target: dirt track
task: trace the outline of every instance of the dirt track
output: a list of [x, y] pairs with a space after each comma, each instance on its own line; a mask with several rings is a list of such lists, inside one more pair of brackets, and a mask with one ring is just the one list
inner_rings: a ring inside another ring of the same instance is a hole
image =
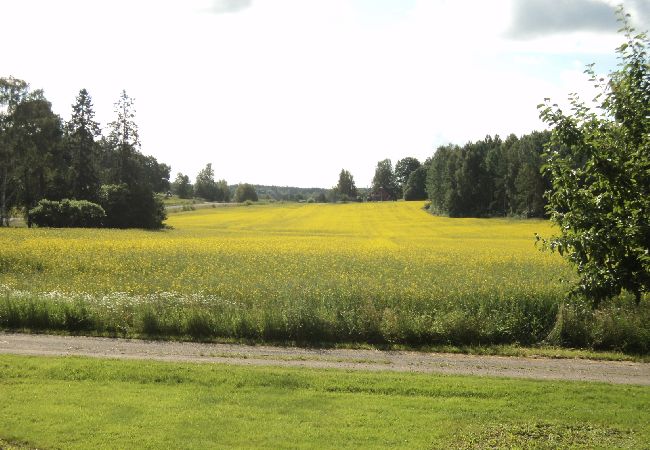
[[332, 349], [307, 349], [288, 347], [250, 346], [243, 345], [153, 341], [67, 336], [61, 336], [0, 333], [0, 354], [55, 356], [82, 356], [102, 358], [141, 359], [182, 362], [217, 363], [256, 366], [273, 366], [344, 369], [351, 370], [415, 372], [509, 377], [554, 380], [594, 381], [621, 384], [650, 385], [650, 364], [627, 362], [610, 362], [575, 359], [560, 359], [484, 356], [391, 351]]

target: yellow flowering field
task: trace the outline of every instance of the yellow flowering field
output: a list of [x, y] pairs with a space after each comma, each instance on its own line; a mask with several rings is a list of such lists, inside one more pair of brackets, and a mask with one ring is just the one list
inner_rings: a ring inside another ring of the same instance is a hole
[[167, 223], [174, 229], [158, 232], [135, 230], [75, 229], [5, 229], [0, 232], [2, 248], [0, 282], [6, 288], [37, 292], [150, 294], [163, 292], [212, 294], [247, 299], [259, 297], [263, 291], [272, 296], [278, 291], [295, 291], [319, 289], [360, 289], [369, 296], [406, 293], [426, 300], [487, 292], [557, 292], [557, 278], [567, 275], [566, 267], [556, 256], [539, 252], [534, 245], [534, 232], [548, 235], [551, 231], [546, 221], [455, 219], [435, 217], [423, 211], [420, 202], [358, 204], [295, 204], [206, 209], [169, 215]]
[[559, 280], [572, 278], [572, 271], [558, 255], [540, 252], [535, 246], [534, 232], [549, 236], [552, 231], [547, 221], [504, 219], [453, 219], [428, 215], [421, 202], [388, 202], [380, 203], [260, 205], [207, 209], [171, 214], [167, 221], [171, 229], [160, 231], [89, 229], [0, 229], [0, 286], [5, 300], [0, 305], [0, 327], [55, 328], [102, 333], [196, 336], [209, 338], [238, 337], [272, 340], [351, 341], [426, 343], [539, 342], [553, 326], [567, 286]]

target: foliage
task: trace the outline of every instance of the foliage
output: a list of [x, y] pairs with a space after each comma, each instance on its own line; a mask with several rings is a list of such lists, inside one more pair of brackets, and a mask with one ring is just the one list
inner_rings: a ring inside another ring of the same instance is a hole
[[37, 206], [29, 210], [28, 215], [28, 223], [43, 227], [100, 227], [106, 215], [104, 210], [100, 205], [84, 200], [74, 200], [64, 199], [61, 201], [54, 201], [43, 199], [38, 202]]
[[92, 101], [87, 91], [82, 89], [76, 99], [70, 121], [65, 124], [51, 109], [51, 105], [40, 90], [30, 91], [27, 83], [10, 77], [0, 79], [0, 225], [8, 225], [8, 212], [13, 208], [27, 212], [43, 199], [58, 201], [67, 198], [91, 200], [97, 203], [100, 199], [100, 185], [124, 185], [128, 191], [128, 208], [124, 210], [112, 209], [113, 213], [123, 216], [128, 211], [134, 215], [127, 220], [123, 218], [107, 219], [109, 223], [149, 228], [161, 227], [164, 213], [153, 196], [153, 191], [168, 191], [170, 167], [141, 152], [132, 99], [124, 91], [115, 106], [116, 118], [109, 126], [109, 136], [99, 138], [99, 124], [95, 122]]
[[95, 140], [101, 133], [99, 125], [94, 119], [94, 112], [91, 98], [86, 89], [81, 89], [73, 106], [73, 111], [70, 121], [66, 123], [65, 130], [64, 144], [71, 160], [71, 192], [74, 198], [96, 201], [99, 195], [99, 187], [101, 183], [98, 166], [98, 147]]
[[13, 130], [12, 136], [17, 160], [18, 175], [14, 178], [17, 185], [17, 204], [27, 207], [33, 206], [42, 198], [60, 199], [65, 192], [65, 173], [69, 163], [61, 152], [61, 119], [52, 112], [50, 103], [44, 97], [42, 91], [37, 90], [29, 93], [15, 108], [11, 118]]
[[140, 163], [144, 181], [149, 185], [154, 192], [161, 193], [167, 193], [170, 189], [170, 175], [171, 167], [164, 163], [159, 163], [155, 157], [151, 156], [146, 156], [140, 153], [139, 152], [136, 156]]
[[197, 175], [194, 187], [194, 194], [198, 197], [205, 199], [207, 201], [211, 201], [226, 202], [230, 201], [230, 192], [226, 180], [219, 180], [217, 183], [214, 179], [214, 171], [211, 163], [208, 163], [205, 168], [200, 171]]
[[407, 157], [398, 161], [395, 165], [395, 178], [397, 183], [401, 190], [403, 196], [406, 185], [411, 174], [421, 166], [421, 164], [418, 159], [411, 157]]
[[544, 242], [551, 250], [556, 250], [576, 267], [579, 279], [572, 292], [586, 295], [596, 306], [604, 299], [618, 295], [624, 290], [634, 294], [637, 302], [650, 287], [650, 58], [648, 54], [649, 40], [645, 34], [636, 35], [620, 9], [626, 42], [618, 48], [619, 69], [610, 74], [609, 82], [597, 76], [592, 66], [588, 66], [586, 72], [598, 90], [596, 110], [587, 105], [575, 95], [570, 96], [571, 112], [566, 115], [558, 105], [541, 104], [540, 117], [554, 129], [552, 141], [556, 146], [548, 151], [544, 169], [552, 181], [552, 188], [548, 195], [548, 212], [561, 233]]
[[315, 198], [315, 202], [320, 203], [327, 203], [328, 201], [327, 197], [325, 193], [325, 192], [320, 191], [318, 194]]
[[171, 188], [172, 193], [176, 195], [182, 199], [191, 199], [193, 196], [194, 190], [188, 175], [185, 175], [180, 172], [178, 172], [174, 182], [172, 183]]
[[166, 215], [164, 204], [151, 190], [146, 187], [135, 186], [130, 188], [125, 183], [114, 185], [102, 185], [100, 191], [100, 203], [105, 211], [107, 216], [104, 222], [107, 227], [116, 228], [134, 228], [157, 229], [162, 228]]
[[207, 201], [214, 201], [217, 195], [216, 190], [216, 184], [214, 178], [214, 171], [211, 163], [208, 163], [204, 169], [200, 170], [196, 177], [194, 188], [194, 192], [196, 196], [204, 199]]
[[225, 179], [221, 179], [216, 182], [216, 188], [217, 196], [216, 201], [225, 202], [230, 202], [231, 197], [231, 193], [228, 185]]
[[400, 188], [397, 183], [396, 177], [392, 167], [392, 163], [390, 159], [385, 159], [377, 163], [374, 176], [372, 182], [372, 192], [375, 197], [380, 200], [396, 200], [400, 195]]
[[355, 185], [354, 179], [352, 175], [348, 170], [342, 169], [339, 176], [339, 180], [337, 185], [335, 189], [340, 196], [344, 196], [348, 199], [355, 199], [357, 196], [357, 189]]
[[18, 204], [18, 196], [17, 181], [19, 170], [19, 160], [15, 141], [16, 129], [13, 122], [13, 115], [18, 105], [24, 100], [30, 88], [26, 82], [12, 77], [0, 78], [0, 226], [8, 226], [10, 209]]
[[[265, 200], [276, 201], [295, 202], [312, 197], [316, 199], [320, 198], [321, 199], [328, 194], [328, 190], [321, 188], [305, 188], [285, 186], [254, 185], [254, 186], [259, 198]], [[232, 192], [236, 191], [236, 187], [233, 187]], [[326, 197], [324, 201], [328, 201]], [[317, 200], [319, 202], [323, 201]]]
[[138, 184], [142, 181], [139, 161], [137, 157], [141, 144], [139, 138], [139, 133], [135, 118], [134, 100], [123, 90], [118, 100], [114, 105], [114, 110], [116, 117], [114, 121], [109, 124], [110, 132], [108, 139], [110, 150], [114, 155], [114, 164], [112, 176], [112, 183], [124, 183], [129, 187]]
[[404, 188], [404, 199], [408, 201], [413, 200], [423, 200], [427, 199], [426, 186], [426, 182], [428, 167], [426, 166], [420, 166], [412, 172], [410, 174]]
[[239, 203], [244, 202], [248, 200], [253, 201], [258, 201], [258, 196], [254, 186], [250, 184], [246, 183], [242, 183], [237, 186], [235, 193], [235, 202]]
[[548, 183], [540, 172], [545, 144], [550, 140], [550, 132], [534, 132], [519, 138], [511, 134], [504, 142], [497, 136], [469, 143], [461, 147], [450, 145], [439, 147], [431, 159], [427, 173], [426, 188], [434, 213], [458, 217], [518, 216], [529, 217], [543, 217], [545, 203], [543, 195]]
[[111, 130], [105, 148], [112, 169], [109, 173], [113, 183], [102, 185], [100, 192], [100, 203], [107, 213], [105, 223], [108, 227], [157, 229], [162, 228], [166, 215], [163, 203], [154, 193], [155, 188], [164, 189], [169, 177], [169, 166], [158, 163], [154, 158], [145, 156], [139, 151], [140, 145], [138, 128], [134, 120], [135, 116], [134, 102], [124, 90], [115, 106], [116, 119], [109, 124]]

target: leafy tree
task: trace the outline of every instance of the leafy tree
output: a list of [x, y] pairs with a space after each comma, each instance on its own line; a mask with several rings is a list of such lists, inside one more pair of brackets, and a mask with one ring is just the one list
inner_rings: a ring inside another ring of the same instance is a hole
[[386, 159], [378, 162], [372, 182], [372, 190], [373, 194], [382, 200], [396, 200], [399, 195], [399, 187], [393, 171], [392, 163], [390, 159]]
[[189, 199], [193, 197], [193, 187], [190, 182], [189, 176], [185, 175], [180, 172], [178, 172], [175, 180], [171, 186], [172, 193], [183, 199]]
[[550, 140], [550, 132], [534, 132], [519, 138], [511, 134], [504, 142], [497, 136], [493, 138], [489, 136], [482, 140], [467, 143], [463, 148], [451, 145], [439, 148], [428, 163], [426, 189], [431, 201], [431, 210], [435, 213], [446, 214], [452, 216], [496, 216], [513, 215], [531, 217], [544, 217], [544, 192], [549, 186], [548, 178], [540, 173], [545, 144]]
[[456, 175], [460, 150], [459, 146], [451, 145], [443, 146], [438, 148], [431, 159], [431, 163], [427, 172], [427, 183], [426, 187], [431, 203], [431, 208], [432, 212], [442, 214], [448, 214], [456, 200]]
[[239, 203], [243, 202], [247, 200], [254, 201], [258, 201], [258, 196], [256, 191], [253, 185], [247, 183], [243, 183], [238, 185], [235, 193], [235, 201]]
[[395, 178], [403, 193], [406, 184], [408, 180], [411, 173], [418, 169], [421, 165], [418, 159], [411, 157], [407, 157], [398, 161], [395, 165]]
[[348, 170], [342, 169], [339, 176], [339, 180], [336, 188], [338, 195], [345, 196], [349, 199], [353, 199], [357, 197], [357, 189], [352, 175]]
[[609, 81], [597, 77], [592, 65], [585, 71], [598, 89], [598, 109], [591, 109], [574, 94], [569, 97], [572, 112], [566, 113], [556, 105], [539, 104], [541, 118], [552, 127], [552, 146], [546, 155], [547, 161], [544, 169], [552, 181], [547, 210], [551, 219], [558, 227], [560, 234], [544, 241], [545, 245], [558, 252], [575, 265], [580, 279], [572, 292], [583, 294], [592, 300], [595, 307], [603, 300], [618, 295], [624, 290], [634, 294], [637, 304], [650, 287], [650, 62], [648, 54], [649, 41], [645, 33], [635, 35], [622, 8], [619, 10], [626, 42], [617, 49], [619, 68], [610, 74]]
[[208, 163], [205, 168], [200, 171], [197, 175], [194, 187], [194, 192], [196, 196], [204, 199], [207, 201], [217, 201], [218, 193], [217, 185], [214, 179], [214, 171], [211, 163]]
[[159, 163], [155, 157], [151, 156], [146, 156], [139, 153], [137, 155], [144, 172], [144, 178], [154, 191], [155, 192], [161, 193], [169, 191], [170, 187], [170, 181], [169, 183], [171, 167], [168, 165], [163, 163]]
[[16, 180], [17, 174], [17, 156], [14, 136], [16, 131], [13, 121], [13, 114], [16, 108], [28, 94], [28, 84], [24, 81], [11, 77], [6, 78], [0, 78], [0, 226], [8, 226], [9, 211], [17, 202]]
[[68, 187], [66, 182], [69, 160], [61, 151], [62, 123], [60, 117], [52, 112], [51, 104], [44, 96], [42, 90], [36, 90], [28, 94], [15, 108], [12, 119], [14, 128], [13, 138], [17, 160], [18, 175], [16, 179], [18, 184], [17, 199], [18, 204], [28, 209], [34, 206], [42, 198], [60, 199], [68, 193]]
[[217, 192], [217, 201], [222, 202], [230, 202], [230, 198], [231, 194], [229, 187], [225, 179], [222, 179], [216, 182]]
[[65, 144], [71, 157], [71, 193], [74, 198], [94, 201], [98, 199], [100, 183], [100, 179], [97, 164], [97, 146], [95, 139], [101, 134], [99, 124], [95, 121], [92, 100], [86, 89], [81, 89], [76, 99], [76, 103], [72, 106], [73, 110], [71, 118], [65, 127]]
[[404, 200], [425, 200], [427, 197], [426, 189], [427, 167], [423, 165], [411, 172], [404, 188]]

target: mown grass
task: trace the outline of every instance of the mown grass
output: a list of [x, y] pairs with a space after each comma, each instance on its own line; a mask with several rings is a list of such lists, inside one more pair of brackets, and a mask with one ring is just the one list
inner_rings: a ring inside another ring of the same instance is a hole
[[500, 219], [454, 219], [434, 217], [424, 212], [418, 202], [341, 205], [293, 204], [208, 209], [176, 214], [167, 220], [173, 231], [16, 229], [0, 229], [0, 328], [42, 330], [139, 336], [204, 339], [230, 338], [305, 343], [363, 343], [417, 346], [429, 345], [480, 346], [517, 344], [526, 346], [549, 345], [623, 351], [641, 354], [650, 353], [650, 305], [646, 298], [638, 309], [630, 298], [618, 299], [593, 313], [586, 304], [564, 304], [567, 285], [559, 280], [572, 280], [572, 271], [558, 255], [540, 253], [534, 246], [534, 233], [548, 235], [552, 231], [548, 222]]
[[592, 383], [535, 381], [398, 373], [373, 373], [320, 370], [245, 367], [69, 358], [42, 358], [1, 355], [0, 366], [0, 438], [19, 445], [44, 448], [422, 448], [643, 448], [650, 440], [650, 388]]

